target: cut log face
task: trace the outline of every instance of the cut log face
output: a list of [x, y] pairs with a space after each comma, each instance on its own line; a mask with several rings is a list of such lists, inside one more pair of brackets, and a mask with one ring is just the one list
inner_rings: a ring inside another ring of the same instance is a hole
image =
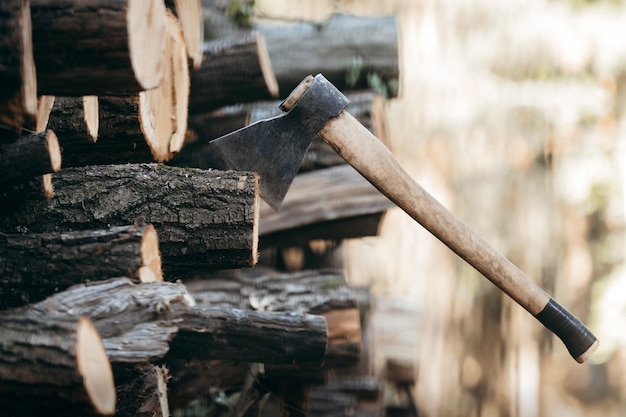
[[19, 314], [3, 314], [0, 323], [0, 403], [4, 415], [12, 416], [33, 415], [69, 416], [74, 415], [112, 415], [115, 409], [116, 398], [111, 366], [99, 335], [90, 320], [86, 318], [77, 318], [53, 319], [45, 316], [26, 318]]
[[5, 0], [0, 3], [0, 86], [0, 123], [3, 129], [7, 129], [10, 136], [22, 133], [22, 129], [28, 120], [35, 118], [37, 103], [37, 85], [33, 55], [30, 6], [28, 0]]
[[202, 10], [202, 4], [200, 0], [166, 0], [166, 4], [174, 13], [178, 19], [184, 36], [187, 53], [191, 62], [193, 70], [199, 69], [202, 61], [203, 53], [204, 29], [204, 22]]
[[123, 226], [100, 230], [76, 231], [60, 233], [0, 234], [0, 309], [18, 306], [42, 300], [53, 293], [63, 290], [74, 284], [105, 279], [118, 276], [128, 276], [136, 282], [162, 281], [161, 261], [156, 231], [151, 225], [143, 226]]
[[116, 381], [116, 389], [118, 401], [115, 416], [118, 417], [170, 417], [168, 398], [167, 395], [167, 382], [170, 377], [168, 369], [164, 366], [150, 364], [144, 365], [131, 366], [130, 369], [119, 370], [119, 366], [114, 365], [113, 368]]
[[[174, 110], [170, 116], [173, 118], [172, 134], [169, 141], [169, 159], [172, 153], [180, 151], [183, 145], [187, 128], [188, 116], [188, 106], [190, 90], [190, 81], [189, 70], [187, 62], [187, 54], [186, 39], [184, 35], [184, 28], [174, 16], [168, 14], [168, 22], [167, 26], [168, 36], [168, 45], [170, 60], [172, 84], [172, 106]], [[188, 1], [184, 2], [178, 1], [176, 2], [192, 5], [198, 1]]]
[[39, 94], [74, 96], [110, 94], [131, 94], [157, 87], [163, 77], [165, 61], [164, 54], [166, 35], [165, 6], [163, 0], [129, 0], [112, 2], [103, 0], [99, 1], [68, 0], [60, 4], [43, 0], [31, 0], [33, 32], [34, 57], [38, 71], [37, 78]]
[[133, 224], [153, 224], [158, 234], [164, 270], [168, 279], [206, 268], [234, 268], [254, 265], [257, 261], [258, 239], [258, 177], [253, 173], [229, 171], [211, 171], [170, 167], [157, 164], [130, 164], [126, 165], [110, 165], [65, 169], [54, 175], [55, 197], [47, 200], [26, 199], [9, 207], [3, 207], [5, 216], [0, 217], [0, 230], [10, 234], [22, 229], [38, 233], [96, 229]]

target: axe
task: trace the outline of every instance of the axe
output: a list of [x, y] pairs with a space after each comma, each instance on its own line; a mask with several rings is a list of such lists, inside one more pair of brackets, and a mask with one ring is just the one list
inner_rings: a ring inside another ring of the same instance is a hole
[[505, 257], [498, 252], [448, 210], [410, 177], [387, 148], [359, 122], [344, 109], [349, 103], [346, 97], [320, 74], [304, 79], [279, 107], [285, 113], [273, 118], [257, 122], [212, 141], [211, 145], [231, 169], [255, 171], [260, 175], [260, 194], [271, 207], [278, 210], [304, 158], [313, 138], [318, 135], [382, 193], [458, 255], [508, 295], [563, 341], [570, 354], [579, 363], [586, 361], [597, 348], [600, 343], [580, 320], [560, 305]]

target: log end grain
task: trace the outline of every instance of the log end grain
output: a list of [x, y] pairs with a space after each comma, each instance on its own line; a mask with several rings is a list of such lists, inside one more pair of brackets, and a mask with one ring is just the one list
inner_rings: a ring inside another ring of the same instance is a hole
[[260, 32], [256, 32], [257, 42], [257, 52], [259, 61], [259, 65], [265, 82], [267, 86], [269, 94], [274, 98], [277, 98], [279, 94], [279, 85], [272, 67], [270, 57], [264, 35]]
[[111, 366], [107, 355], [97, 330], [89, 319], [83, 317], [79, 319], [77, 327], [76, 342], [76, 356], [78, 371], [84, 380], [84, 387], [91, 400], [96, 411], [104, 415], [111, 415], [115, 412], [116, 394]]
[[37, 118], [36, 129], [39, 132], [44, 131], [47, 127], [49, 121], [49, 117], [53, 107], [55, 100], [55, 96], [47, 95], [43, 95], [38, 98], [37, 107], [37, 113], [36, 120]]
[[[171, 153], [179, 152], [184, 144], [187, 128], [190, 82], [188, 60], [188, 50], [186, 44], [186, 38], [184, 32], [185, 27], [180, 24], [174, 16], [168, 13], [167, 27], [168, 35], [168, 49], [172, 52], [169, 54], [171, 67], [173, 106], [172, 117], [174, 117], [172, 136], [170, 140], [169, 149]], [[200, 58], [202, 58], [202, 46], [200, 43]], [[195, 2], [186, 2], [186, 4], [191, 4]]]
[[50, 159], [50, 169], [54, 172], [58, 172], [61, 168], [61, 162], [62, 160], [61, 155], [61, 151], [58, 139], [55, 133], [51, 130], [47, 130], [44, 134], [45, 139], [46, 147], [48, 151]]
[[161, 0], [130, 0], [128, 4], [128, 27], [130, 60], [138, 83], [145, 91], [158, 87], [163, 78], [165, 65], [165, 56], [164, 51], [166, 43], [166, 14], [165, 3]]
[[141, 282], [159, 282], [163, 281], [162, 265], [158, 242], [157, 232], [152, 225], [148, 225], [144, 231], [141, 246], [141, 253], [143, 265], [138, 271], [138, 275]]
[[99, 129], [99, 117], [98, 96], [85, 96], [82, 98], [83, 104], [84, 121], [90, 139], [95, 143], [97, 141]]
[[186, 46], [186, 50], [193, 69], [196, 70], [200, 68], [203, 56], [204, 28], [204, 19], [201, 1], [174, 0], [175, 10], [177, 16], [184, 34], [184, 38]]
[[328, 345], [326, 353], [326, 362], [332, 364], [353, 364], [359, 361], [361, 348], [361, 337], [360, 316], [357, 308], [348, 308], [328, 311], [320, 314], [326, 319], [328, 328]]

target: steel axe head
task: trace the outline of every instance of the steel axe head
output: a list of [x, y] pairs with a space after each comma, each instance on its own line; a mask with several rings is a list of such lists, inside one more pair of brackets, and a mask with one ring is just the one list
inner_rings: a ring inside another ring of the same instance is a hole
[[329, 120], [338, 116], [349, 103], [348, 99], [322, 75], [307, 76], [279, 106], [285, 113], [270, 119], [262, 120], [216, 139], [210, 142], [211, 146], [224, 161], [230, 169], [252, 171], [256, 172], [259, 176], [260, 195], [273, 209], [278, 210], [298, 170], [313, 139]]

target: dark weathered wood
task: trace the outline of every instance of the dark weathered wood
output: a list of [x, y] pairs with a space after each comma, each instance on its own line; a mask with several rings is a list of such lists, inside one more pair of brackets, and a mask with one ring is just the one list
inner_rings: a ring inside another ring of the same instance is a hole
[[278, 89], [267, 52], [263, 35], [257, 32], [250, 32], [243, 35], [223, 38], [205, 43], [202, 66], [191, 74], [191, 91], [189, 101], [189, 114], [205, 113], [229, 104], [251, 101], [272, 99], [277, 97]]
[[181, 26], [184, 37], [187, 53], [191, 62], [192, 69], [197, 70], [200, 66], [202, 61], [204, 36], [204, 21], [202, 11], [202, 4], [201, 0], [165, 0], [166, 5], [176, 16]]
[[143, 363], [163, 358], [168, 351], [170, 356], [191, 360], [230, 359], [251, 362], [311, 364], [319, 365], [323, 362], [327, 339], [326, 321], [323, 317], [298, 313], [258, 312], [226, 308], [196, 306], [183, 284], [158, 282], [135, 285], [125, 277], [91, 284], [80, 284], [36, 304], [22, 308], [19, 313], [27, 317], [46, 315], [50, 317], [63, 317], [85, 316], [91, 319], [102, 337], [104, 346], [111, 361], [115, 363]]
[[47, 130], [39, 133], [25, 135], [10, 141], [4, 142], [0, 142], [0, 188], [5, 188], [11, 185], [29, 180], [33, 177], [40, 175], [59, 171], [61, 167], [61, 152], [56, 134], [51, 130]]
[[[359, 221], [364, 220], [366, 225], [371, 225], [370, 216], [374, 215], [378, 220], [380, 215], [394, 205], [348, 164], [297, 175], [288, 192], [279, 211], [275, 211], [265, 203], [261, 203], [260, 243], [264, 248], [279, 244], [283, 246], [298, 244], [303, 244], [312, 239], [338, 239], [352, 237], [360, 237], [370, 234], [377, 235], [377, 230], [358, 226]], [[358, 225], [350, 224], [350, 228], [341, 226], [344, 220]]]
[[[379, 87], [389, 97], [395, 97], [398, 91], [399, 69], [398, 36], [395, 17], [391, 16], [379, 17], [367, 17], [344, 15], [335, 15], [321, 25], [311, 22], [298, 22], [290, 25], [286, 24], [258, 23], [252, 27], [265, 35], [268, 51], [281, 93], [286, 96], [308, 75], [321, 73], [340, 90], [362, 89]], [[379, 82], [373, 82], [373, 77], [378, 77]]]
[[41, 115], [38, 121], [44, 127], [54, 130], [59, 140], [63, 155], [63, 167], [80, 165], [79, 161], [89, 156], [94, 150], [94, 144], [98, 137], [99, 124], [98, 117], [98, 101], [97, 96], [69, 97], [42, 96], [47, 99], [49, 108], [45, 115]]
[[108, 229], [56, 233], [0, 234], [0, 310], [40, 301], [55, 292], [61, 291], [75, 284], [121, 276], [127, 276], [138, 282], [162, 281], [161, 262], [158, 246], [158, 238], [153, 226], [121, 226]]
[[328, 332], [328, 344], [325, 363], [343, 366], [354, 363], [359, 360], [361, 342], [360, 323], [357, 303], [342, 274], [332, 270], [314, 270], [280, 274], [275, 271], [256, 268], [251, 270], [243, 270], [238, 276], [221, 279], [216, 277], [188, 282], [188, 288], [198, 305], [211, 306], [219, 306], [266, 311], [285, 312], [295, 312], [299, 314], [312, 314], [324, 316], [327, 320]]
[[42, 314], [37, 317], [25, 317], [19, 313], [2, 313], [0, 317], [0, 405], [3, 416], [64, 416], [111, 415], [115, 408], [115, 388], [110, 364], [97, 332], [88, 318], [73, 318], [55, 319]]
[[349, 416], [376, 417], [385, 415], [383, 408], [383, 384], [377, 377], [371, 376], [360, 376], [362, 377], [344, 378], [338, 378], [322, 386], [319, 385], [310, 387], [307, 404], [310, 416]]
[[163, 52], [166, 40], [166, 29], [165, 6], [163, 0], [136, 0], [106, 1], [66, 0], [62, 3], [46, 0], [31, 0], [34, 54], [37, 70], [38, 94], [74, 96], [112, 94], [129, 94], [157, 87], [163, 78], [165, 59]]
[[37, 101], [37, 88], [36, 74], [33, 56], [30, 7], [28, 0], [3, 0], [0, 5], [0, 137], [6, 136], [11, 137], [22, 134], [22, 129], [26, 124], [31, 125], [36, 113]]
[[0, 219], [0, 232], [13, 233], [19, 228], [38, 233], [45, 232], [98, 229], [119, 225], [138, 224], [153, 224], [158, 234], [166, 280], [195, 271], [210, 268], [234, 268], [255, 265], [257, 257], [258, 197], [258, 181], [255, 174], [247, 172], [184, 169], [154, 164], [129, 164], [82, 167], [62, 170], [54, 175], [55, 196], [47, 201], [27, 199], [9, 207], [3, 207], [3, 215]]
[[168, 398], [167, 395], [167, 384], [169, 377], [169, 372], [165, 366], [150, 364], [126, 367], [114, 365], [113, 369], [116, 381], [117, 404], [115, 417], [170, 417]]

